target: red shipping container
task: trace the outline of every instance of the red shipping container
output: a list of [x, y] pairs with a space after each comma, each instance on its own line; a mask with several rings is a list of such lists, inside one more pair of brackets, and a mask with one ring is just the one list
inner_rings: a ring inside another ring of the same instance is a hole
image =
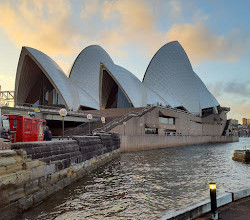
[[46, 123], [46, 120], [36, 118], [32, 117], [15, 114], [4, 115], [8, 116], [10, 125], [11, 137], [11, 139], [12, 143], [19, 142], [20, 142], [43, 141], [44, 131], [44, 127]]

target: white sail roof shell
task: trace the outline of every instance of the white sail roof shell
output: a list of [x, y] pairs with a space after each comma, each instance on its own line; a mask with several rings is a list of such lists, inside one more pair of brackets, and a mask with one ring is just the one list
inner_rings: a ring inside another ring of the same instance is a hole
[[113, 79], [120, 87], [134, 107], [143, 107], [149, 104], [156, 104], [169, 105], [173, 107], [182, 106], [192, 113], [200, 115], [201, 109], [213, 107], [216, 108], [219, 104], [212, 94], [208, 90], [204, 84], [198, 76], [193, 70], [189, 60], [184, 50], [178, 42], [170, 42], [162, 47], [153, 57], [147, 69], [142, 82], [133, 74], [124, 68], [115, 64], [105, 50], [97, 45], [90, 46], [81, 51], [81, 52], [75, 60], [70, 70], [69, 79], [55, 61], [42, 52], [32, 48], [27, 47], [23, 47], [20, 57], [17, 71], [15, 89], [15, 102], [20, 96], [23, 101], [25, 96], [22, 92], [27, 93], [29, 89], [24, 86], [29, 84], [28, 71], [24, 64], [25, 57], [28, 56], [32, 59], [31, 64], [34, 62], [48, 79], [63, 99], [67, 107], [77, 110], [80, 106], [96, 109], [100, 109], [100, 97], [102, 85], [101, 81], [103, 72], [101, 65], [105, 67]]
[[[41, 70], [46, 76], [53, 86], [61, 96], [63, 99], [66, 105], [70, 108], [77, 109], [79, 105], [79, 98], [77, 93], [74, 87], [67, 77], [63, 71], [54, 60], [53, 60], [48, 56], [40, 51], [29, 47], [23, 47], [22, 50], [19, 61], [16, 78], [15, 88], [15, 92], [18, 92], [18, 88], [20, 85], [20, 77], [24, 77], [25, 71], [22, 72], [22, 67], [25, 56], [29, 56], [38, 66]], [[29, 82], [24, 82], [27, 83]]]
[[119, 85], [124, 91], [127, 95], [131, 101], [134, 107], [140, 107], [146, 105], [146, 94], [143, 86], [139, 79], [127, 70], [115, 64], [114, 63], [108, 54], [104, 49], [97, 45], [93, 45], [86, 48], [79, 54], [71, 68], [69, 76], [73, 83], [77, 85], [83, 90], [92, 98], [93, 102], [88, 104], [85, 99], [80, 99], [80, 103], [82, 106], [86, 106], [98, 109], [100, 108], [100, 73], [100, 69], [101, 63], [107, 68]]
[[148, 67], [144, 76], [143, 83], [144, 85], [152, 90], [169, 103], [172, 107], [183, 106], [190, 112], [196, 114], [200, 114], [202, 108], [215, 107], [219, 105], [219, 104], [212, 94], [210, 93], [204, 84], [193, 70], [189, 60], [184, 50], [180, 44], [176, 41], [169, 43], [165, 45], [155, 54], [150, 63]]

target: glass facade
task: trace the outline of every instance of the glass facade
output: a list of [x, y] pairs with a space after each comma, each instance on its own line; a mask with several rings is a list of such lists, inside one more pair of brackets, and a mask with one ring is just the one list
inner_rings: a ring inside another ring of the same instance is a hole
[[105, 69], [103, 72], [102, 88], [101, 107], [102, 109], [115, 108], [128, 108], [133, 107], [122, 90], [119, 86], [113, 79], [110, 75]]
[[54, 106], [61, 107], [65, 106], [65, 105], [61, 96], [60, 95], [46, 77], [42, 73], [39, 78], [36, 81], [31, 89], [27, 98], [26, 99], [25, 103], [31, 104], [36, 107], [40, 105], [45, 106]]
[[159, 123], [168, 124], [175, 124], [175, 118], [171, 117], [165, 117], [159, 116]]
[[145, 128], [145, 134], [158, 134], [158, 128]]

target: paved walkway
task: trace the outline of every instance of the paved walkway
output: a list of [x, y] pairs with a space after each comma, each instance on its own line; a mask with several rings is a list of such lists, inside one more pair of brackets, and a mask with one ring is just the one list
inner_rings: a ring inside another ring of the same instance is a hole
[[[250, 220], [250, 197], [246, 197], [248, 198], [245, 198], [235, 202], [233, 202], [225, 206], [218, 209], [219, 217], [219, 219], [224, 220]], [[206, 214], [201, 217], [195, 219], [197, 220], [206, 220], [210, 219], [211, 215], [210, 213]]]

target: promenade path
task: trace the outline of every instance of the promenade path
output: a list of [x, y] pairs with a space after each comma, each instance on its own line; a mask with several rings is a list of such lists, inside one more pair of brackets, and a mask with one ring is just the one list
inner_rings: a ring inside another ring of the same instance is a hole
[[[250, 220], [250, 197], [249, 197], [233, 202], [225, 206], [218, 209], [219, 217], [219, 219], [224, 220]], [[210, 219], [211, 215], [212, 214], [208, 213], [204, 215], [201, 217], [195, 219], [197, 220], [206, 220]]]

